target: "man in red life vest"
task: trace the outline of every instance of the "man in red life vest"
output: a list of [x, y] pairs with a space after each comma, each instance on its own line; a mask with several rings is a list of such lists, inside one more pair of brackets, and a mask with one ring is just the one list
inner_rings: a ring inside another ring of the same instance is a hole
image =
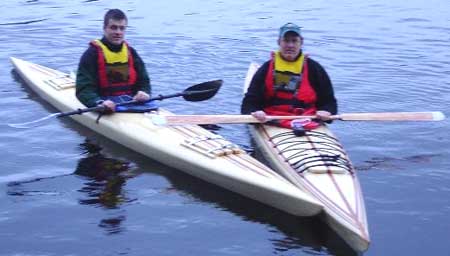
[[128, 21], [126, 16], [120, 9], [112, 9], [107, 11], [104, 17], [104, 24], [103, 28], [104, 34], [102, 39], [92, 41], [89, 46], [80, 59], [76, 81], [76, 96], [83, 104], [89, 107], [100, 105], [105, 105], [107, 112], [114, 112], [116, 109], [116, 103], [114, 99], [126, 96], [131, 100], [135, 100], [141, 102], [145, 102], [149, 100], [151, 90], [150, 81], [144, 64], [135, 49], [129, 46], [124, 39], [126, 29]]
[[[316, 115], [319, 120], [324, 121], [328, 121], [330, 116], [337, 113], [337, 104], [330, 79], [323, 67], [317, 62], [310, 58], [302, 52], [303, 39], [301, 32], [300, 27], [292, 23], [287, 23], [280, 28], [278, 41], [279, 51], [272, 52], [271, 59], [263, 64], [256, 72], [246, 93], [242, 102], [241, 109], [241, 114], [251, 114], [261, 122], [266, 122], [266, 115]], [[272, 124], [287, 128], [295, 128], [298, 122], [289, 120], [280, 120]], [[303, 122], [302, 125], [304, 129], [314, 129], [320, 124], [316, 122]]]

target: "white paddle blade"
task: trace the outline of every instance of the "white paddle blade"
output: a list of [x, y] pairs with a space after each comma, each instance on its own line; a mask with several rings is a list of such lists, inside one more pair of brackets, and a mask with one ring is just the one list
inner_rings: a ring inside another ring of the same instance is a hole
[[438, 111], [436, 112], [432, 112], [433, 117], [433, 121], [441, 121], [445, 119], [445, 117], [444, 113]]
[[55, 113], [42, 118], [33, 121], [22, 123], [9, 123], [8, 126], [15, 128], [26, 129], [36, 127], [41, 125], [45, 123], [43, 122], [51, 118], [56, 117], [60, 114], [59, 113]]

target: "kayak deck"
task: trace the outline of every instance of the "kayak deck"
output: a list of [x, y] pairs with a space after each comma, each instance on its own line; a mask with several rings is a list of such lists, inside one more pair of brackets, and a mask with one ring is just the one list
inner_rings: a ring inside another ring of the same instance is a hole
[[347, 241], [350, 240], [349, 245], [358, 251], [363, 251], [367, 250], [369, 242], [368, 226], [363, 198], [359, 182], [352, 165], [342, 147], [328, 128], [324, 126], [314, 130], [306, 132], [305, 136], [297, 136], [289, 129], [264, 125], [260, 125], [250, 128], [253, 138], [265, 157], [273, 168], [295, 185], [315, 198], [324, 205], [325, 221], [329, 223], [332, 228]]

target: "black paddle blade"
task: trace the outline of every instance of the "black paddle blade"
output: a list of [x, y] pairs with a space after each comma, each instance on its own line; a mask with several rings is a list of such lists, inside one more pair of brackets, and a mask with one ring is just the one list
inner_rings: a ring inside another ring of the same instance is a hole
[[218, 91], [223, 83], [223, 80], [213, 80], [215, 81], [210, 81], [198, 84], [190, 87], [185, 90], [182, 95], [185, 100], [190, 101], [201, 101], [209, 99], [213, 97]]

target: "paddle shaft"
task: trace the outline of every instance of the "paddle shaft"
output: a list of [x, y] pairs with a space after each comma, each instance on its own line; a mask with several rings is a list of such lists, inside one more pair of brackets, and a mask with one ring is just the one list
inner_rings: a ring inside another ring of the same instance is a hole
[[[445, 118], [442, 112], [384, 112], [380, 113], [347, 113], [330, 116], [330, 120], [353, 121], [439, 121]], [[173, 116], [164, 116], [164, 122], [160, 122], [158, 123], [168, 125], [187, 124], [227, 124], [250, 123], [262, 123], [251, 115], [173, 115]], [[266, 116], [266, 121], [279, 120], [306, 119], [308, 118], [313, 119], [318, 117], [313, 115], [314, 116]]]
[[[73, 115], [86, 113], [87, 112], [104, 111], [106, 107], [102, 105], [97, 106], [88, 108], [73, 110], [75, 111], [63, 112], [59, 113], [56, 117], [63, 117]], [[178, 97], [185, 95], [187, 93], [185, 93], [181, 92], [167, 95], [159, 95], [155, 97], [151, 97], [148, 101], [157, 100], [161, 100], [169, 98]], [[120, 103], [116, 103], [116, 106], [122, 106], [127, 105], [140, 103], [141, 102], [135, 100], [131, 100], [131, 101], [122, 102]]]
[[[151, 97], [148, 101], [169, 99], [167, 98], [182, 97], [188, 101], [201, 101], [206, 100], [214, 96], [217, 92], [221, 86], [223, 82], [222, 80], [214, 80], [206, 82], [194, 85], [186, 89], [182, 92], [175, 93], [166, 95], [160, 95], [153, 97]], [[89, 112], [100, 111], [104, 111], [106, 107], [102, 105], [94, 107], [79, 109], [73, 111], [57, 113], [56, 117], [62, 117]], [[144, 103], [135, 100], [125, 101], [127, 102], [116, 103], [116, 106], [131, 105], [129, 104]]]
[[[182, 96], [184, 100], [189, 101], [196, 102], [206, 100], [211, 98], [217, 93], [221, 86], [223, 82], [222, 80], [215, 80], [194, 85], [186, 89], [182, 92], [172, 94], [164, 95], [160, 95], [151, 98], [147, 101], [160, 100]], [[39, 124], [51, 118], [56, 117], [63, 117], [90, 112], [98, 111], [101, 112], [105, 110], [106, 106], [101, 105], [93, 107], [79, 109], [67, 112], [54, 113], [42, 118], [28, 122], [23, 123], [7, 124], [12, 127], [21, 128], [27, 128], [34, 127]], [[133, 100], [124, 102], [118, 103], [117, 102], [116, 106], [120, 106], [138, 103], [140, 102]]]

